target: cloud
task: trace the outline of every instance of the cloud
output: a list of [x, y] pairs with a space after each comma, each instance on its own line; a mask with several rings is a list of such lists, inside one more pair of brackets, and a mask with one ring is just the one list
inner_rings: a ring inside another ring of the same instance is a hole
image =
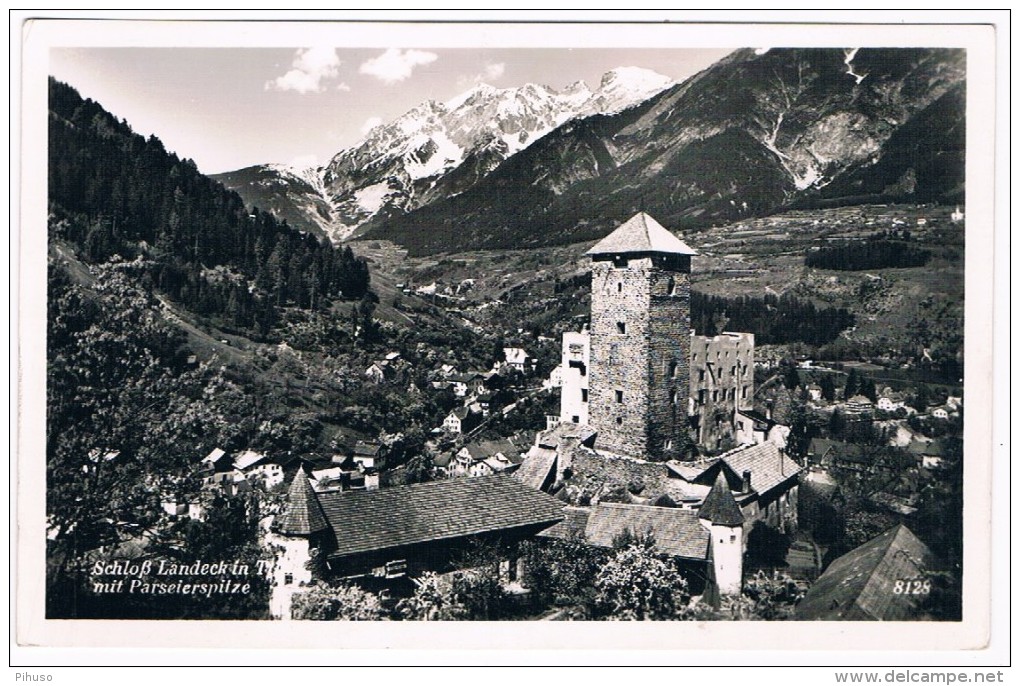
[[501, 63], [487, 63], [481, 75], [482, 79], [488, 81], [497, 79], [503, 76], [505, 69], [505, 63], [499, 62]]
[[283, 75], [266, 83], [266, 90], [295, 91], [302, 94], [323, 91], [324, 87], [323, 81], [334, 78], [338, 75], [341, 62], [334, 48], [314, 47], [297, 51], [290, 70]]
[[336, 85], [336, 90], [344, 92], [350, 92], [351, 88], [346, 82], [342, 82]]
[[391, 48], [376, 58], [370, 59], [361, 64], [359, 69], [360, 73], [373, 76], [388, 84], [392, 84], [405, 80], [410, 77], [415, 67], [430, 64], [438, 59], [438, 55], [433, 53], [414, 49], [403, 50]]
[[466, 88], [476, 84], [495, 81], [504, 75], [505, 71], [505, 62], [493, 63], [486, 63], [481, 72], [472, 76], [462, 76], [457, 79], [457, 86], [460, 88]]
[[368, 134], [371, 130], [377, 126], [381, 125], [383, 122], [382, 117], [374, 116], [367, 119], [364, 123], [361, 128], [361, 134], [364, 135]]

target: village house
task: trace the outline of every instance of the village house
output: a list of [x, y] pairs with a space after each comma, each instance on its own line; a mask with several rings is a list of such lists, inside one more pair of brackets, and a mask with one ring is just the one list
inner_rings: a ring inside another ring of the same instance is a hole
[[861, 395], [856, 395], [848, 399], [844, 405], [843, 409], [845, 417], [849, 420], [866, 420], [872, 418], [874, 414], [874, 404], [868, 397]]
[[806, 387], [810, 400], [814, 402], [818, 402], [822, 400], [822, 396], [823, 390], [820, 385], [813, 383]]
[[472, 412], [471, 407], [458, 407], [451, 411], [444, 420], [443, 429], [448, 432], [454, 434], [468, 433], [479, 425], [483, 419], [480, 413]]
[[906, 408], [904, 394], [893, 391], [890, 387], [884, 387], [878, 396], [876, 408], [884, 412], [893, 412], [899, 409]]
[[271, 460], [261, 453], [246, 449], [234, 458], [234, 468], [244, 474], [249, 483], [261, 483], [266, 489], [270, 489], [282, 483], [284, 479], [284, 471], [282, 466]]
[[504, 355], [504, 367], [515, 370], [528, 375], [534, 371], [537, 360], [529, 356], [524, 349], [516, 347], [507, 347], [503, 349]]
[[386, 464], [386, 447], [375, 441], [362, 441], [360, 440], [356, 443], [352, 460], [358, 467], [361, 471], [370, 470], [377, 470], [385, 468]]
[[462, 374], [457, 374], [451, 375], [448, 379], [452, 386], [455, 397], [464, 397], [470, 395], [476, 395], [485, 393], [486, 389], [485, 380], [484, 376], [478, 372], [469, 372]]
[[908, 452], [918, 460], [918, 465], [924, 469], [929, 470], [935, 470], [942, 469], [945, 465], [946, 452], [944, 442], [938, 439], [932, 440], [923, 440], [915, 438], [911, 442], [907, 448]]
[[218, 447], [213, 450], [201, 460], [199, 468], [199, 473], [204, 474], [210, 474], [220, 472], [229, 471], [233, 469], [233, 461], [230, 455], [224, 450]]
[[[513, 543], [526, 540], [564, 519], [562, 503], [544, 493], [534, 490], [503, 474], [466, 479], [455, 479], [374, 490], [315, 492], [303, 471], [299, 471], [290, 485], [284, 511], [275, 524], [271, 542], [282, 550], [272, 574], [275, 583], [270, 608], [274, 616], [288, 619], [291, 597], [312, 581], [307, 563], [315, 550], [323, 559], [322, 569], [330, 580], [350, 580], [384, 585], [402, 577], [416, 577], [427, 571], [444, 573], [454, 570], [474, 543]], [[512, 560], [507, 566], [513, 574], [517, 567]]]
[[523, 460], [519, 450], [513, 443], [506, 439], [478, 441], [467, 444], [458, 451], [454, 459], [449, 465], [448, 474], [452, 476], [483, 476], [496, 473], [513, 471]]

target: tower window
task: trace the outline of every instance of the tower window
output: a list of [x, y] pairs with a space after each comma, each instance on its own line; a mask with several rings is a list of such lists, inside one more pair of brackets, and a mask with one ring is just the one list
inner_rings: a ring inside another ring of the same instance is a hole
[[624, 322], [618, 322], [616, 323], [617, 331], [620, 334], [625, 334], [626, 332], [626, 323]]
[[622, 403], [623, 401], [623, 391], [621, 390], [616, 390], [615, 393], [615, 399], [617, 403]]
[[672, 449], [672, 439], [667, 439], [665, 442], [664, 446], [664, 450], [668, 451]]
[[705, 370], [700, 368], [699, 373], [699, 380], [700, 382], [704, 382], [705, 378]]
[[671, 276], [668, 281], [667, 286], [667, 293], [670, 295], [676, 295], [676, 282], [675, 278]]
[[289, 585], [293, 583], [293, 574], [291, 573], [286, 573], [284, 576], [284, 583], [285, 585]]
[[675, 389], [671, 393], [671, 401], [673, 405], [677, 405], [678, 401], [678, 393]]
[[671, 361], [669, 367], [669, 377], [676, 378], [677, 374], [677, 365], [676, 361]]
[[581, 389], [582, 401], [583, 402], [588, 402], [588, 396], [589, 392], [588, 389]]
[[617, 416], [615, 420], [617, 425], [622, 425], [623, 421], [622, 417]]
[[622, 292], [623, 288], [622, 282], [618, 282], [617, 286], [617, 290], [618, 292]]

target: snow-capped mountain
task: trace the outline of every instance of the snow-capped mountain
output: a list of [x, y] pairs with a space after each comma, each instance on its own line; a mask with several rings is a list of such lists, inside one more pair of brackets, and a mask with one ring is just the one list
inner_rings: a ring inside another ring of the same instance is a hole
[[534, 84], [502, 89], [482, 83], [445, 102], [426, 101], [391, 122], [374, 127], [361, 142], [336, 154], [323, 168], [302, 173], [279, 165], [262, 165], [219, 175], [215, 178], [241, 194], [247, 201], [278, 212], [295, 226], [327, 235], [336, 242], [347, 238], [369, 219], [396, 216], [467, 190], [504, 161], [569, 120], [597, 114], [614, 114], [640, 103], [672, 85], [670, 78], [646, 69], [625, 66], [606, 73], [595, 90], [581, 80], [560, 90]]
[[769, 214], [782, 207], [881, 202], [962, 202], [964, 185], [966, 55], [963, 50], [911, 48], [737, 50], [686, 81], [618, 114], [570, 120], [512, 157], [470, 189], [402, 215], [376, 217], [360, 232], [367, 238], [393, 240], [416, 254], [475, 249], [536, 247], [598, 239], [642, 209], [667, 226], [688, 230]]

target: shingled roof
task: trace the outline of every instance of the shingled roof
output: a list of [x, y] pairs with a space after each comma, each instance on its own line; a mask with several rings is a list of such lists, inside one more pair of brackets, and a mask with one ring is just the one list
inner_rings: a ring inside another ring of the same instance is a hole
[[797, 463], [783, 453], [773, 442], [764, 443], [738, 448], [722, 455], [719, 459], [730, 468], [737, 478], [742, 477], [743, 473], [749, 471], [751, 475], [751, 487], [760, 494], [764, 494], [799, 473], [801, 469]]
[[799, 620], [853, 621], [866, 620], [897, 621], [921, 619], [923, 614], [922, 603], [929, 596], [895, 592], [895, 582], [906, 580], [923, 580], [934, 569], [935, 559], [930, 550], [904, 525], [900, 524], [835, 560], [815, 582], [795, 609], [795, 618]]
[[594, 545], [610, 548], [616, 539], [627, 533], [638, 536], [651, 535], [658, 550], [672, 556], [701, 560], [707, 559], [709, 551], [710, 533], [699, 521], [698, 514], [691, 510], [619, 503], [600, 503], [590, 511], [585, 528], [585, 538]]
[[534, 489], [541, 489], [546, 482], [551, 480], [551, 473], [556, 463], [557, 455], [555, 450], [534, 445], [529, 452], [515, 475], [518, 480]]
[[698, 511], [699, 518], [707, 520], [716, 525], [731, 527], [741, 526], [744, 521], [744, 517], [732, 494], [723, 472], [720, 470], [712, 487]]
[[696, 255], [697, 253], [646, 213], [640, 212], [612, 232], [588, 251], [588, 255], [635, 253], [666, 253], [684, 255]]
[[313, 489], [304, 470], [299, 467], [288, 491], [287, 504], [279, 525], [280, 532], [286, 535], [307, 535], [327, 529], [329, 525]]
[[564, 518], [562, 503], [546, 494], [531, 488], [504, 474], [392, 487], [370, 491], [319, 493], [319, 501], [336, 536], [335, 545], [331, 548], [330, 557], [337, 557], [523, 527], [551, 526]]

